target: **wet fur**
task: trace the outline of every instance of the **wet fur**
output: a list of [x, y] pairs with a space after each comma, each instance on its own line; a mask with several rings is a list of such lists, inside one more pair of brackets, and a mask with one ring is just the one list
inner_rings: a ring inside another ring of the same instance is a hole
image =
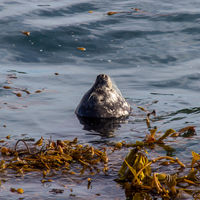
[[95, 83], [93, 86], [83, 97], [75, 112], [78, 116], [82, 117], [99, 118], [116, 118], [125, 117], [129, 115], [131, 111], [131, 107], [130, 106], [118, 91], [112, 86], [112, 82], [109, 76], [108, 76], [104, 74], [99, 74], [101, 75], [98, 75]]

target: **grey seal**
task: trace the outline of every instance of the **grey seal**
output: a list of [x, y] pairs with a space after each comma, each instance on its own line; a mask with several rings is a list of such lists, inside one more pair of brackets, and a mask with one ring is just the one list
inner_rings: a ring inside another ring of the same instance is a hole
[[130, 115], [132, 109], [128, 102], [124, 99], [119, 90], [112, 82], [110, 77], [108, 75], [104, 74], [99, 74], [101, 75], [98, 75], [94, 84], [90, 90], [82, 97], [82, 99], [77, 107], [75, 111], [78, 117], [81, 117], [105, 119], [126, 117]]

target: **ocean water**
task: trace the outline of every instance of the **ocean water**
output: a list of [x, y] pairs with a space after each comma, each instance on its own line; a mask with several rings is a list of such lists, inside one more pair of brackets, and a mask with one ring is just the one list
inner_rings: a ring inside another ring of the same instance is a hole
[[[157, 126], [159, 130], [163, 132], [169, 128], [178, 130], [186, 126], [196, 126], [196, 135], [188, 138], [176, 138], [172, 146], [175, 150], [173, 154], [184, 159], [191, 159], [191, 150], [199, 152], [200, 86], [200, 2], [196, 0], [188, 1], [149, 0], [123, 1], [118, 0], [114, 1], [62, 0], [57, 1], [47, 0], [40, 1], [36, 0], [27, 1], [23, 0], [8, 1], [2, 0], [0, 4], [0, 123], [1, 140], [10, 134], [13, 141], [25, 137], [38, 139], [42, 135], [47, 139], [51, 137], [55, 139], [72, 139], [77, 136], [80, 142], [97, 145], [124, 140], [131, 142], [143, 139], [148, 131], [145, 122], [145, 114], [136, 107], [141, 106], [151, 111], [155, 108], [157, 115], [153, 120], [152, 125]], [[100, 72], [110, 75], [124, 96], [133, 108], [133, 113], [128, 120], [113, 127], [109, 133], [103, 133], [95, 129], [87, 127], [79, 122], [74, 112], [81, 98], [94, 82], [96, 77]], [[99, 193], [97, 186], [101, 185], [101, 196], [94, 196], [98, 199], [125, 199], [123, 190], [118, 187], [119, 195], [115, 194], [116, 185], [112, 176], [106, 178], [106, 185], [102, 186], [105, 177], [101, 177], [94, 185], [92, 191], [84, 190], [85, 184], [74, 190], [76, 197], [70, 199], [88, 199], [89, 195]], [[54, 195], [50, 195], [48, 187], [38, 187], [36, 179], [30, 184], [26, 185], [28, 192], [24, 194], [24, 199], [30, 199], [37, 191], [39, 196], [34, 196], [34, 199], [56, 199]], [[15, 195], [2, 188], [1, 199], [8, 193], [10, 199], [15, 199]], [[106, 15], [110, 11], [120, 12], [112, 15]], [[83, 47], [86, 51], [81, 51], [76, 47]], [[60, 199], [65, 199], [64, 195], [56, 196]], [[29, 37], [21, 32], [30, 32]], [[22, 184], [29, 182], [28, 178]], [[9, 85], [10, 89], [4, 87]], [[20, 93], [21, 97], [16, 96]], [[7, 185], [11, 184], [11, 180]]]

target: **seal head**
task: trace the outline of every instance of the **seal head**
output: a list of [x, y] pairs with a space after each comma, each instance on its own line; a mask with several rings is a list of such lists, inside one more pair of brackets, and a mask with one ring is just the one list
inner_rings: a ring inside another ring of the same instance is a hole
[[81, 101], [77, 107], [75, 112], [79, 117], [96, 118], [115, 118], [126, 117], [130, 114], [131, 110], [131, 108], [128, 102], [124, 99], [119, 90], [112, 82], [110, 77], [108, 75], [104, 74], [99, 74], [101, 75], [98, 75], [94, 84], [90, 90], [84, 95]]

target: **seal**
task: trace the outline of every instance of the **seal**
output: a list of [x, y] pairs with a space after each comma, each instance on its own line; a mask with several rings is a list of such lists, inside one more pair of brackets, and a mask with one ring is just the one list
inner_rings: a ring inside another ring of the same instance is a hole
[[110, 77], [108, 75], [104, 74], [99, 74], [101, 75], [98, 75], [94, 84], [90, 90], [85, 94], [76, 109], [75, 112], [78, 117], [97, 118], [118, 118], [125, 117], [129, 116], [132, 109], [128, 102], [124, 99], [119, 90], [112, 82]]

